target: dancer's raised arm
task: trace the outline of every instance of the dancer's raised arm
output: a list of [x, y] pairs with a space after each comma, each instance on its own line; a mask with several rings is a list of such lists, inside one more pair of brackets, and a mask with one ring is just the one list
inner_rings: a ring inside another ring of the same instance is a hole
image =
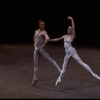
[[75, 38], [76, 37], [75, 30], [75, 24], [73, 18], [70, 16], [69, 15], [67, 19], [70, 19], [71, 20], [72, 28], [72, 32], [73, 30], [72, 34], [74, 37]]

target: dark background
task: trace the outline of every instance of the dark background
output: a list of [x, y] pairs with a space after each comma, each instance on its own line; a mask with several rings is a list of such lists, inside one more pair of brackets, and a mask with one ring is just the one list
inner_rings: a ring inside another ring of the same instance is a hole
[[65, 34], [66, 34], [66, 31], [69, 24], [70, 26], [70, 21], [68, 20], [67, 19], [68, 14], [69, 15], [73, 17], [75, 22], [76, 28], [76, 35], [77, 37], [74, 42], [76, 44], [95, 45], [99, 46], [100, 42], [100, 18], [100, 1], [96, 0], [53, 0], [11, 0], [3, 0], [1, 1], [0, 2], [0, 43], [32, 43], [33, 41], [33, 39], [34, 31], [38, 28], [37, 23], [39, 19], [44, 19], [46, 23], [46, 29], [48, 33], [51, 38], [59, 37]]

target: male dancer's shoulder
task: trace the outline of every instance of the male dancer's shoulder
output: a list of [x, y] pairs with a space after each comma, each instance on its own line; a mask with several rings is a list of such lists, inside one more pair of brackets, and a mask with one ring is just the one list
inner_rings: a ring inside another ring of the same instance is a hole
[[42, 34], [44, 35], [48, 33], [47, 32], [45, 29]]

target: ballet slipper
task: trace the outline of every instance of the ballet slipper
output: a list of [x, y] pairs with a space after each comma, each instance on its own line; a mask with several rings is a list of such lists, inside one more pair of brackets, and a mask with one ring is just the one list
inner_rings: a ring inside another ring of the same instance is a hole
[[36, 85], [35, 84], [37, 80], [37, 78], [33, 78], [32, 83], [32, 85]]
[[93, 75], [96, 79], [100, 80], [100, 78], [97, 74], [93, 74]]
[[56, 87], [58, 83], [61, 82], [61, 78], [58, 78], [55, 84]]

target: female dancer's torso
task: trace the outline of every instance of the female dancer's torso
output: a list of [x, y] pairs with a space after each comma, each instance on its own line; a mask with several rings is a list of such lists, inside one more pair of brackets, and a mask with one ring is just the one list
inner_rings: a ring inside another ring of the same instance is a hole
[[64, 36], [64, 45], [65, 51], [67, 58], [71, 57], [75, 51], [75, 49], [71, 44], [73, 41], [73, 37], [71, 35], [68, 35]]

